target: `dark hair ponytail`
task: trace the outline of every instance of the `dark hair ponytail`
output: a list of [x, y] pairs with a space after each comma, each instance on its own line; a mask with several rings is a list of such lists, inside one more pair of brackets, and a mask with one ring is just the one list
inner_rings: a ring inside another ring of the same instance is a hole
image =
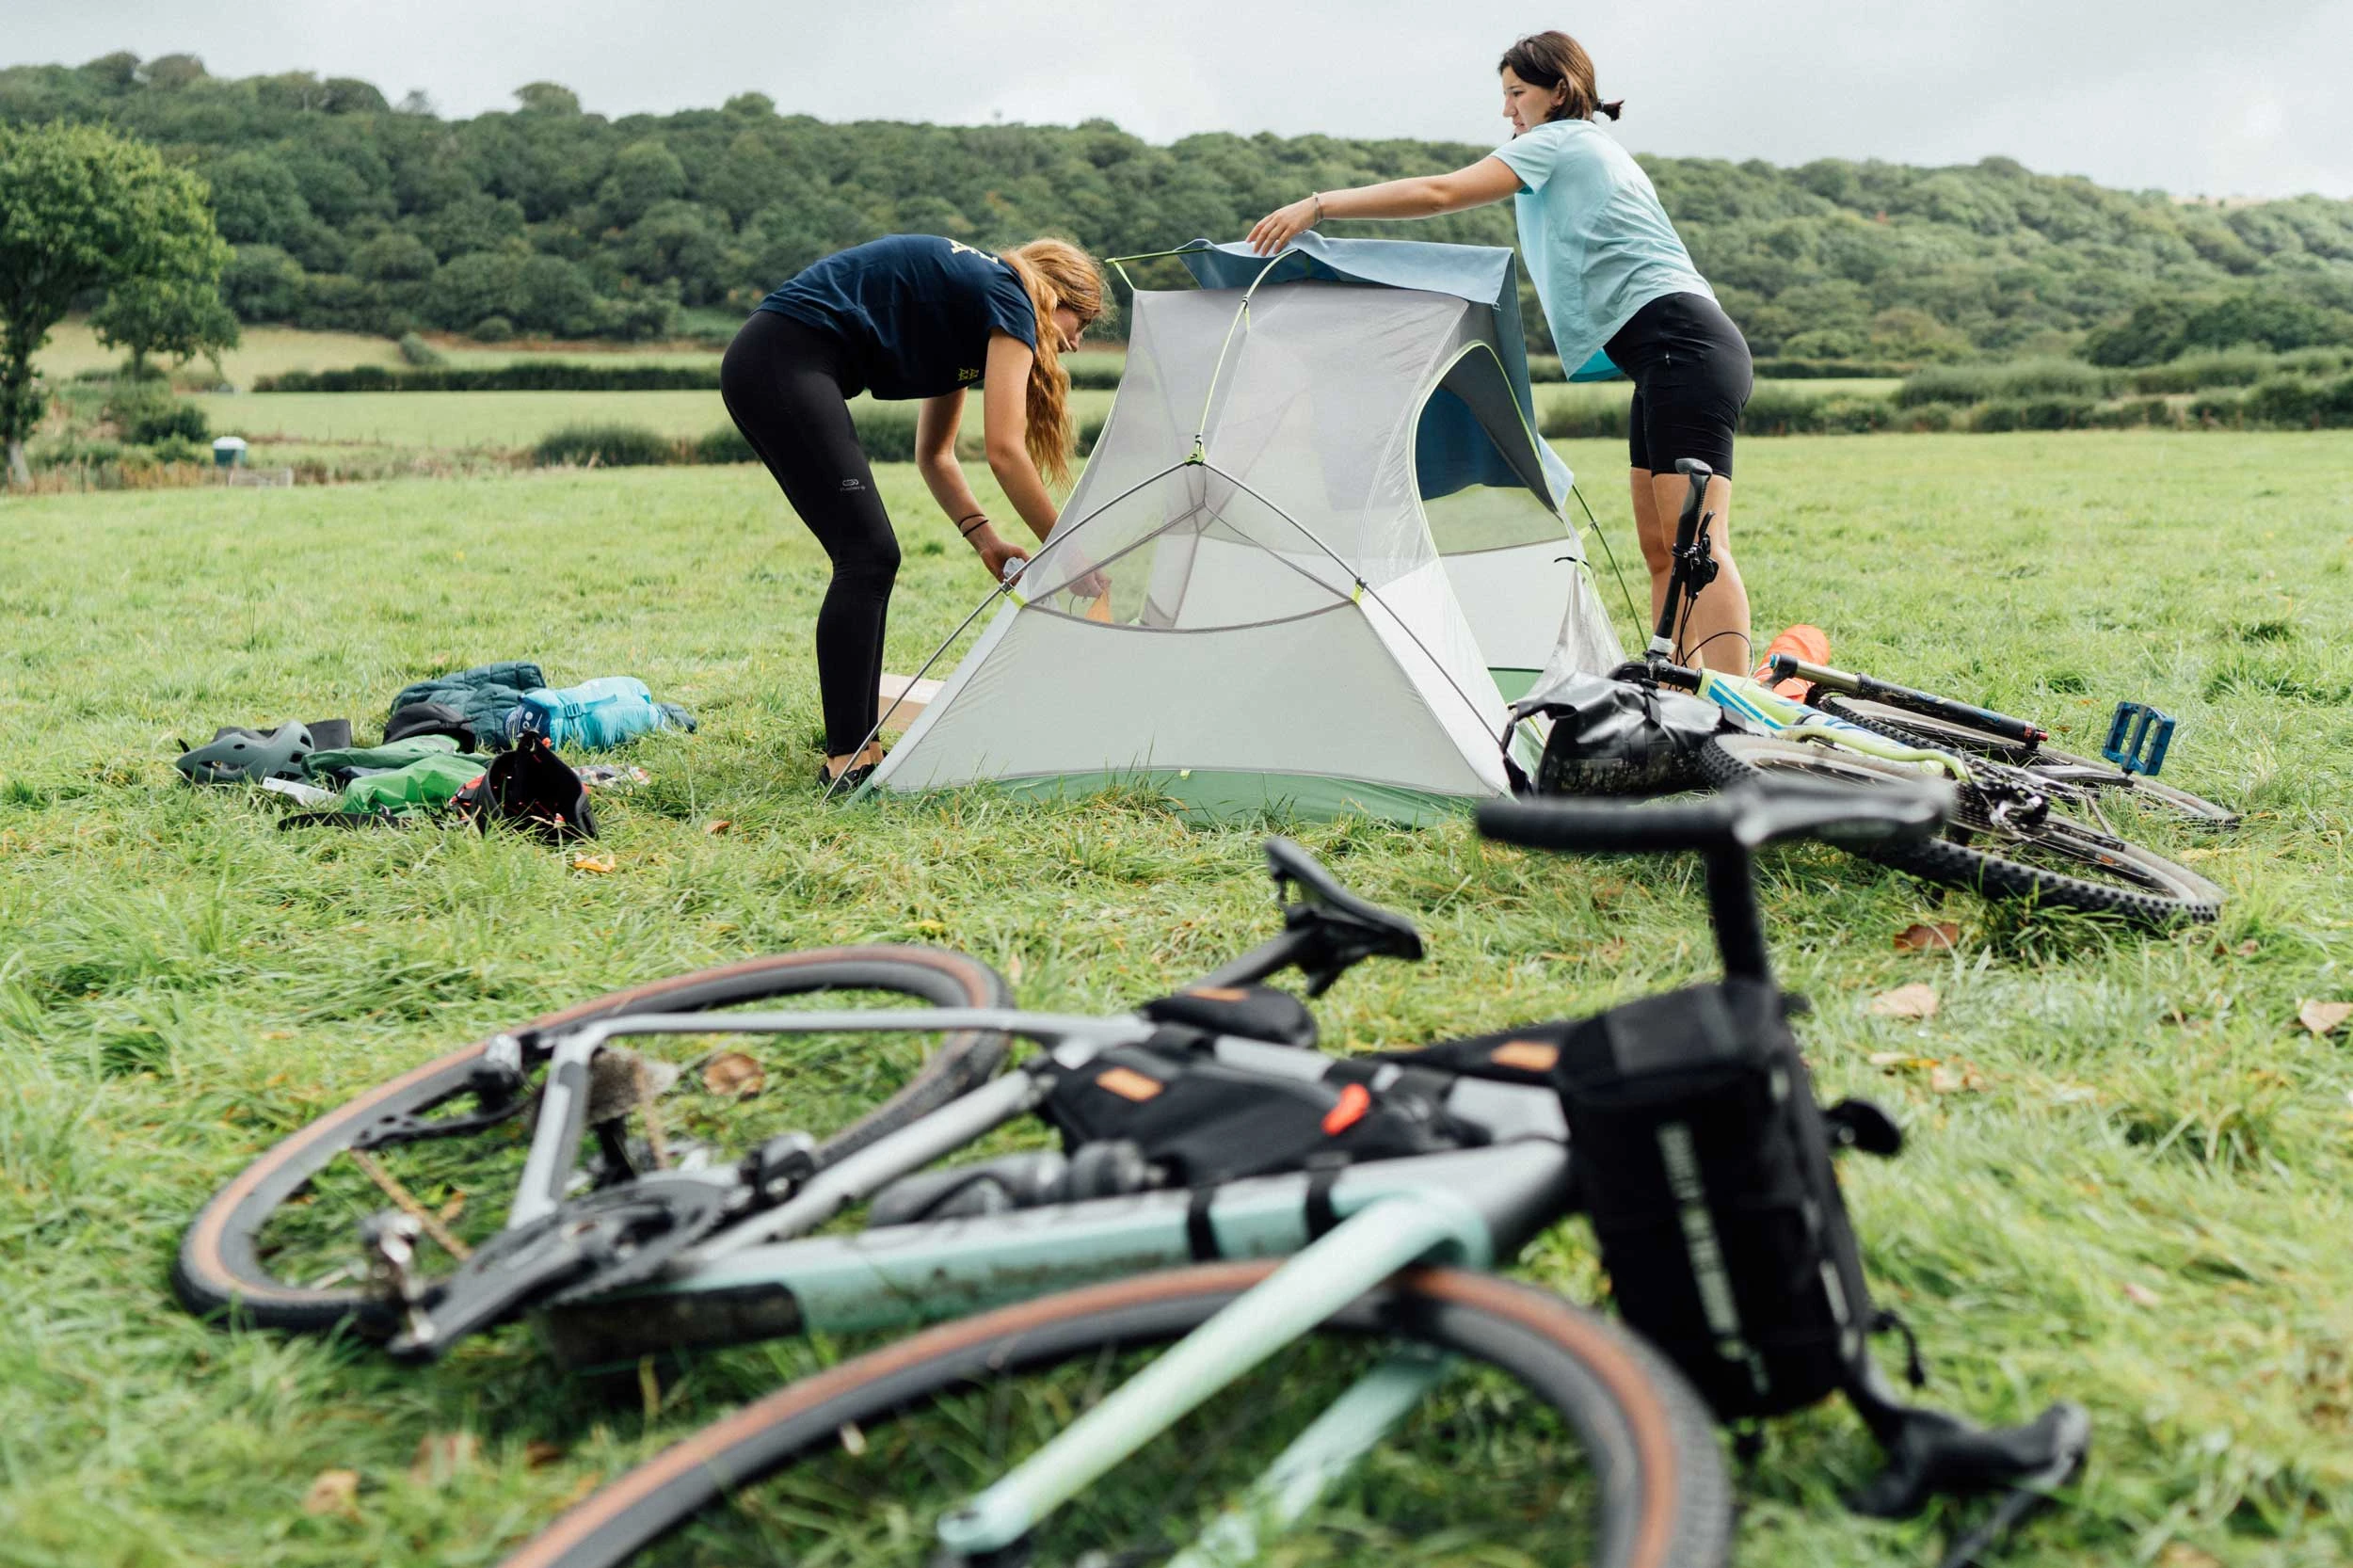
[[1566, 88], [1563, 101], [1547, 120], [1592, 119], [1597, 112], [1616, 121], [1623, 115], [1624, 100], [1599, 101], [1593, 62], [1583, 47], [1567, 34], [1555, 30], [1521, 37], [1502, 56], [1497, 71], [1508, 69], [1525, 83], [1543, 88]]

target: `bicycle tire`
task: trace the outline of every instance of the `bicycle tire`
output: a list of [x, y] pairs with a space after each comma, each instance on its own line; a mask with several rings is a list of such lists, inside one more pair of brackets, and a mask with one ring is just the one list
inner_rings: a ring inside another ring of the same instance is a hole
[[[504, 1568], [612, 1568], [683, 1529], [704, 1511], [827, 1450], [845, 1431], [871, 1432], [880, 1423], [960, 1393], [988, 1374], [1055, 1368], [1108, 1348], [1160, 1344], [1184, 1335], [1279, 1265], [1262, 1261], [1196, 1265], [1072, 1290], [934, 1328], [792, 1384], [700, 1431], [591, 1495], [504, 1560]], [[1320, 1332], [1401, 1338], [1457, 1352], [1497, 1368], [1560, 1416], [1599, 1472], [1594, 1568], [1709, 1568], [1727, 1560], [1731, 1534], [1731, 1489], [1711, 1417], [1695, 1391], [1658, 1353], [1625, 1329], [1548, 1292], [1467, 1270], [1408, 1269], [1334, 1317]]]
[[[390, 1114], [424, 1115], [466, 1095], [487, 1040], [421, 1065], [355, 1098], [280, 1141], [211, 1198], [188, 1227], [172, 1265], [172, 1286], [183, 1305], [201, 1317], [232, 1312], [240, 1322], [290, 1331], [323, 1332], [349, 1322], [366, 1336], [383, 1337], [398, 1328], [393, 1313], [359, 1291], [291, 1284], [271, 1272], [255, 1244], [264, 1228], [369, 1128]], [[633, 1011], [701, 1012], [822, 991], [856, 990], [888, 993], [939, 1006], [1010, 1006], [1011, 989], [995, 969], [967, 955], [937, 949], [875, 945], [769, 955], [623, 989], [535, 1019], [513, 1032], [520, 1036]], [[990, 1077], [1006, 1061], [1010, 1042], [1001, 1032], [947, 1032], [919, 1070], [883, 1102], [822, 1142], [815, 1152], [821, 1163], [839, 1160], [954, 1098]]]
[[2097, 783], [2045, 777], [2041, 781], [2057, 795], [2095, 804], [2100, 794], [2114, 790], [2166, 808], [2191, 824], [2219, 828], [2236, 825], [2241, 814], [2222, 805], [2143, 775], [2128, 774], [2101, 760], [2089, 759], [2044, 744], [2028, 745], [1970, 726], [1913, 712], [1889, 704], [1822, 692], [1814, 700], [1823, 711], [1895, 740], [1985, 757], [2038, 773], [2037, 762], [2098, 770], [2106, 776]]
[[[2027, 899], [2094, 913], [2108, 913], [2156, 925], [2182, 919], [2208, 922], [2218, 916], [2221, 894], [2216, 885], [2147, 849], [2053, 813], [2030, 833], [2008, 829], [1993, 848], [1968, 840], [1993, 832], [1983, 814], [1969, 806], [1970, 791], [1962, 788], [1962, 819], [1946, 826], [1945, 836], [1907, 842], [1853, 845], [1855, 853], [1938, 883], [1998, 898]], [[1765, 736], [1727, 735], [1715, 737], [1700, 755], [1704, 774], [1720, 788], [1759, 782], [1776, 775], [1795, 774], [1867, 786], [1917, 777], [1917, 769], [1816, 744]], [[2062, 871], [2019, 857], [2027, 852], [2047, 856], [2070, 868]]]

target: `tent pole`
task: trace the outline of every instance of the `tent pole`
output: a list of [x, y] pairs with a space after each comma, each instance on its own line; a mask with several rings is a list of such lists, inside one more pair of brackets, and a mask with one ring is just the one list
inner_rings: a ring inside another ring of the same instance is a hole
[[1237, 313], [1229, 328], [1212, 372], [1202, 413], [1197, 424], [1192, 454], [1187, 461], [1196, 463], [1205, 461], [1206, 431], [1216, 392], [1235, 337], [1241, 327], [1247, 321], [1251, 301], [1256, 290], [1274, 267], [1294, 251], [1288, 247], [1268, 261], [1243, 293]]
[[1580, 489], [1572, 482], [1572, 490], [1589, 520], [1590, 531], [1600, 543], [1609, 561], [1626, 604], [1630, 616], [1639, 624], [1641, 618], [1634, 604], [1623, 572], [1615, 559], [1614, 552]]

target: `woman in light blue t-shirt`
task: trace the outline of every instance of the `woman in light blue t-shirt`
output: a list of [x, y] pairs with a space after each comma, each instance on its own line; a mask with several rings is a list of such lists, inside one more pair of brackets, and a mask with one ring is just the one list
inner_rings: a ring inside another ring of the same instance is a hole
[[1749, 602], [1727, 536], [1734, 434], [1753, 380], [1749, 349], [1698, 272], [1640, 165], [1593, 120], [1597, 111], [1617, 119], [1621, 104], [1598, 101], [1592, 60], [1572, 38], [1551, 31], [1521, 39], [1503, 56], [1499, 69], [1512, 139], [1486, 159], [1453, 173], [1314, 194], [1259, 219], [1248, 237], [1259, 254], [1272, 254], [1323, 218], [1423, 218], [1513, 199], [1521, 247], [1562, 362], [1572, 371], [1606, 357], [1636, 383], [1628, 418], [1632, 502], [1641, 546], [1652, 577], [1654, 618], [1664, 600], [1674, 525], [1686, 487], [1673, 466], [1676, 458], [1700, 458], [1716, 472], [1708, 494], [1719, 574], [1689, 610], [1678, 657], [1721, 669], [1746, 672], [1751, 661]]

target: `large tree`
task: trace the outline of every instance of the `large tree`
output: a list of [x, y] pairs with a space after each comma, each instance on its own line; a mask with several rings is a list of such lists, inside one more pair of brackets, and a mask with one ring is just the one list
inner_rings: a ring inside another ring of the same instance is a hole
[[30, 360], [76, 299], [96, 292], [187, 290], [196, 295], [215, 287], [229, 252], [215, 229], [204, 184], [191, 173], [168, 166], [155, 149], [89, 125], [48, 124], [0, 128], [0, 440], [5, 440], [11, 481], [29, 483], [23, 446], [42, 411]]

